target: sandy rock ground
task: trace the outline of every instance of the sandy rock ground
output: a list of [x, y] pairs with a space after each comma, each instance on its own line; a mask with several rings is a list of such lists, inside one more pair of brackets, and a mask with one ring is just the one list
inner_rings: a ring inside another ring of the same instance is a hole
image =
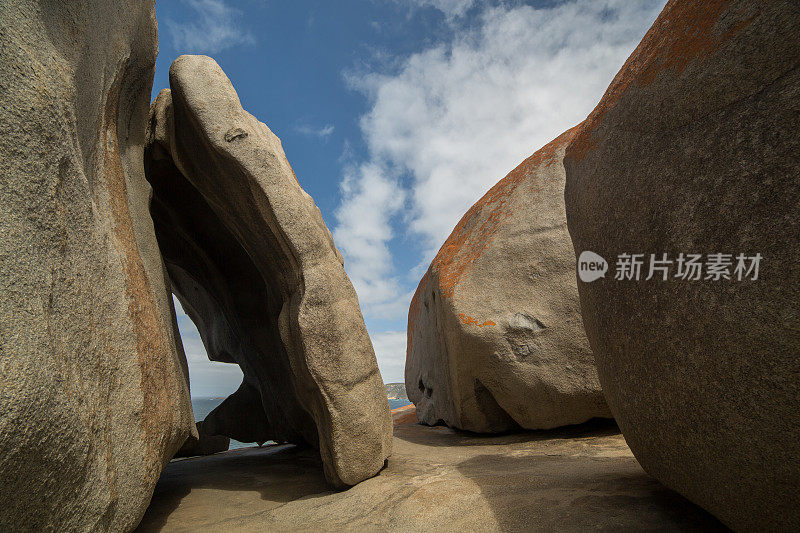
[[673, 531], [725, 530], [713, 517], [648, 476], [639, 466], [613, 422], [601, 421], [557, 430], [484, 437], [440, 427], [405, 425], [394, 427], [394, 452], [379, 475], [345, 491], [333, 491], [326, 485], [320, 461], [313, 450], [287, 445], [237, 450], [206, 457], [173, 460], [164, 471], [139, 531], [314, 531], [349, 530], [370, 531], [397, 530], [412, 531], [627, 530]]

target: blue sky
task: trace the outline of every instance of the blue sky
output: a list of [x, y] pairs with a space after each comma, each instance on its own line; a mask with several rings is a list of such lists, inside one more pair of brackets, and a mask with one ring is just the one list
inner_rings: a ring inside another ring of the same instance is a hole
[[[470, 0], [156, 0], [160, 42], [153, 95], [168, 85], [168, 65], [182, 53], [205, 54], [216, 59], [233, 83], [245, 108], [281, 138], [285, 152], [302, 186], [315, 199], [345, 259], [345, 267], [356, 288], [385, 382], [403, 381], [406, 317], [411, 295], [436, 251], [469, 206], [523, 159], [586, 116], [663, 7], [665, 0], [482, 1]], [[196, 329], [179, 308], [179, 325], [189, 361], [193, 396], [225, 396], [237, 388], [242, 378], [237, 366], [208, 362]]]

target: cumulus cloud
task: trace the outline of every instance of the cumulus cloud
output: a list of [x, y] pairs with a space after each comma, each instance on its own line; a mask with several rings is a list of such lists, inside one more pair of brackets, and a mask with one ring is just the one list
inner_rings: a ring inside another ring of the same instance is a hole
[[382, 377], [385, 383], [400, 382], [404, 382], [404, 374], [406, 350], [406, 331], [384, 331], [371, 334], [371, 338], [378, 362], [379, 369]]
[[230, 6], [223, 0], [181, 0], [189, 8], [186, 12], [188, 16], [187, 20], [177, 21], [168, 19], [164, 22], [168, 33], [171, 37], [173, 45], [177, 53], [217, 53], [227, 48], [244, 44], [255, 44], [254, 36], [241, 24], [242, 13], [237, 9]]
[[443, 12], [448, 19], [452, 19], [456, 17], [461, 17], [471, 8], [476, 4], [476, 0], [411, 0], [409, 3], [416, 7], [432, 7]]
[[349, 276], [357, 292], [362, 308], [371, 315], [378, 318], [390, 318], [406, 312], [399, 300], [402, 290], [399, 280], [392, 276], [392, 258], [388, 244], [392, 234], [390, 218], [399, 212], [404, 203], [405, 194], [397, 179], [389, 177], [390, 172], [379, 164], [363, 164], [358, 166], [347, 166], [340, 188], [342, 196], [346, 199], [335, 213], [337, 224], [333, 233], [337, 245], [347, 259], [345, 265]]
[[[488, 189], [528, 155], [586, 117], [663, 6], [665, 0], [575, 0], [548, 8], [492, 6], [482, 8], [476, 25], [455, 30], [452, 42], [441, 43], [408, 57], [393, 72], [350, 74], [347, 81], [368, 97], [372, 107], [361, 119], [361, 129], [368, 148], [368, 158], [348, 169], [343, 181], [343, 199], [337, 215], [337, 243], [343, 249], [349, 274], [356, 273], [358, 295], [366, 298], [371, 306], [389, 310], [407, 307], [407, 292], [393, 284], [391, 241], [396, 238], [418, 243], [421, 264], [425, 267], [465, 211]], [[404, 306], [393, 305], [404, 299]]]

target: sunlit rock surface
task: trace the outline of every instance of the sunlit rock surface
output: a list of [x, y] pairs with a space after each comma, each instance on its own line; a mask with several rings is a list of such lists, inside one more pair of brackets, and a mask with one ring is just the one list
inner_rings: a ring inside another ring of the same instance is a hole
[[322, 476], [317, 455], [288, 445], [237, 450], [207, 457], [173, 461], [164, 472], [139, 531], [460, 531], [725, 531], [714, 518], [644, 473], [611, 421], [599, 424], [513, 435], [477, 437], [442, 427], [406, 425], [396, 427], [392, 455], [381, 474], [343, 492], [331, 491]]
[[76, 531], [131, 530], [144, 513], [161, 470], [194, 429], [183, 353], [176, 348], [174, 312], [148, 209], [148, 189], [141, 158], [157, 48], [157, 34], [153, 0], [51, 2], [14, 0], [0, 6], [0, 177], [0, 422], [0, 531]]
[[391, 450], [391, 419], [385, 391], [354, 290], [342, 266], [342, 260], [312, 198], [303, 191], [287, 161], [278, 138], [265, 125], [243, 110], [233, 86], [215, 61], [205, 56], [180, 56], [170, 68], [170, 88], [162, 91], [152, 106], [146, 160], [147, 176], [153, 188], [152, 212], [159, 243], [177, 296], [197, 327], [211, 360], [240, 364], [245, 378], [240, 388], [208, 416], [203, 427], [210, 434], [223, 434], [247, 443], [269, 441], [307, 443], [319, 449], [328, 481], [336, 486], [352, 485], [379, 472]]
[[547, 429], [610, 415], [601, 392], [592, 355], [581, 321], [575, 277], [575, 258], [566, 226], [563, 198], [564, 180], [563, 153], [575, 130], [568, 131], [530, 157], [499, 182], [465, 214], [430, 265], [410, 305], [405, 376], [408, 397], [417, 407], [417, 417], [425, 424], [443, 423], [452, 427], [479, 432], [495, 432], [521, 428]]

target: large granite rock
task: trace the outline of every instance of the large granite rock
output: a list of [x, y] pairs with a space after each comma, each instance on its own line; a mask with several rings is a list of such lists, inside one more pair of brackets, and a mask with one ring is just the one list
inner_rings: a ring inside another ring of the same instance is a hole
[[236, 92], [216, 62], [204, 56], [179, 56], [170, 69], [170, 90], [163, 90], [152, 106], [146, 165], [153, 192], [152, 212], [158, 238], [176, 295], [198, 328], [210, 359], [239, 364], [245, 376], [241, 387], [205, 420], [204, 431], [223, 434], [247, 442], [274, 441], [308, 443], [320, 449], [327, 479], [335, 486], [352, 485], [378, 473], [390, 451], [392, 423], [384, 388], [354, 290], [342, 266], [342, 260], [314, 202], [300, 187], [275, 134], [242, 108]]
[[430, 265], [413, 298], [409, 312], [407, 354], [405, 375], [408, 397], [417, 407], [418, 420], [426, 424], [444, 423], [452, 427], [479, 432], [497, 432], [516, 428], [541, 429], [583, 422], [593, 417], [610, 416], [600, 389], [592, 355], [582, 326], [574, 270], [575, 257], [567, 230], [563, 201], [564, 171], [562, 160], [564, 150], [575, 130], [568, 131], [527, 159], [496, 185], [465, 214]]
[[185, 358], [176, 348], [172, 304], [148, 209], [149, 190], [141, 161], [157, 44], [153, 0], [53, 2], [55, 1], [11, 0], [0, 5], [0, 235], [0, 511], [0, 531], [44, 531], [131, 530], [145, 511], [161, 470], [194, 429], [185, 376]]
[[[628, 60], [567, 151], [566, 208], [576, 254], [589, 249], [611, 262], [611, 273], [601, 280], [578, 284], [584, 324], [597, 360], [600, 379], [611, 409], [637, 459], [648, 472], [739, 530], [799, 530], [800, 522], [800, 282], [800, 3], [793, 1], [751, 2], [745, 0], [700, 2], [672, 0]], [[732, 254], [731, 279], [686, 281], [676, 278], [677, 263], [664, 282], [660, 271], [649, 281], [614, 281], [614, 265], [620, 253], [647, 253], [641, 278], [648, 275], [649, 254], [674, 260], [681, 254]], [[757, 281], [750, 272], [741, 282], [735, 272], [738, 254], [762, 256]]]

